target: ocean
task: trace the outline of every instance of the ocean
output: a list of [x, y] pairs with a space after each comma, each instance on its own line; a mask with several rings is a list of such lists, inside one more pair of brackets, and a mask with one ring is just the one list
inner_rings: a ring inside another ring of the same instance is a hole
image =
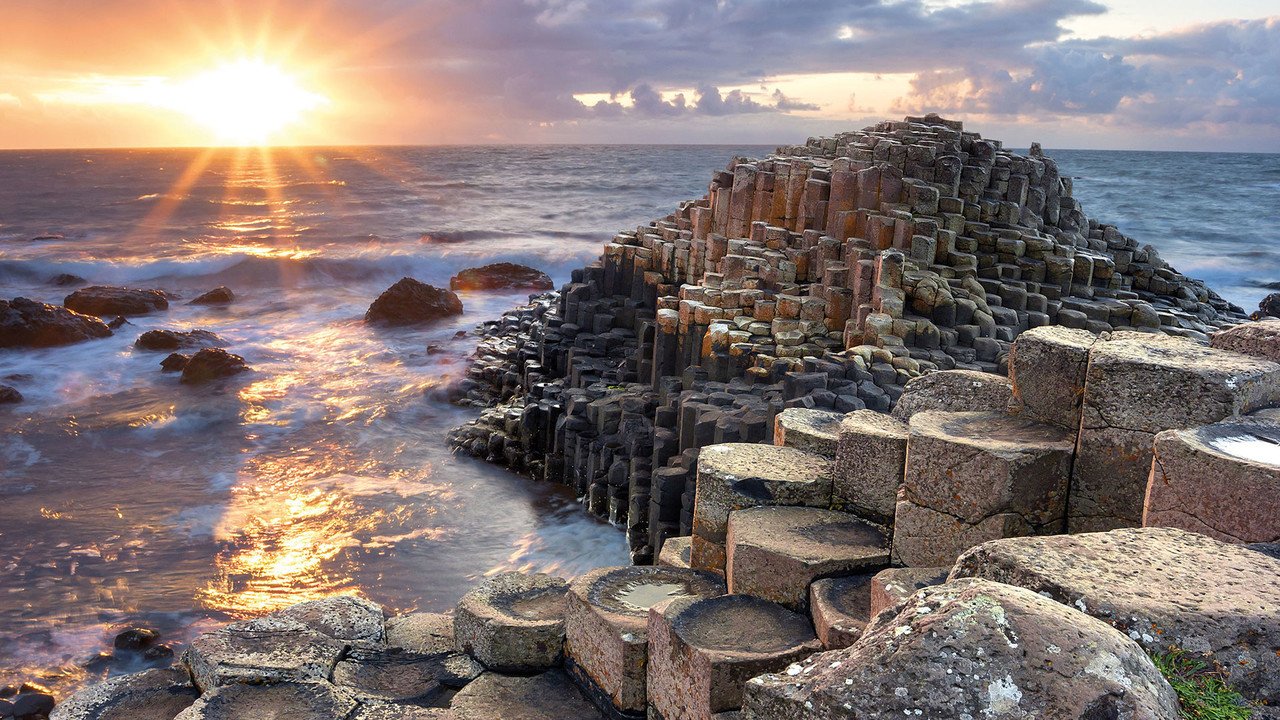
[[[421, 328], [375, 329], [361, 322], [369, 302], [402, 275], [444, 286], [456, 270], [501, 259], [530, 264], [562, 283], [615, 233], [672, 212], [677, 202], [703, 195], [710, 176], [736, 154], [760, 156], [770, 148], [737, 146], [479, 146], [233, 150], [0, 151], [0, 297], [22, 296], [58, 304], [71, 289], [50, 284], [52, 276], [69, 272], [91, 282], [162, 289], [187, 298], [226, 284], [238, 299], [226, 308], [172, 303], [168, 312], [133, 318], [111, 338], [44, 350], [0, 350], [0, 382], [18, 387], [26, 401], [0, 411], [0, 686], [34, 678], [64, 691], [99, 676], [136, 668], [98, 658], [125, 626], [146, 625], [179, 645], [201, 630], [304, 600], [356, 592], [395, 610], [447, 610], [478, 578], [507, 568], [570, 574], [627, 560], [622, 532], [586, 515], [562, 488], [536, 483], [447, 451], [444, 434], [476, 413], [444, 402], [440, 388], [464, 371], [476, 338], [466, 331], [524, 299], [521, 293], [465, 293], [463, 317]], [[1280, 155], [1051, 151], [1089, 213], [1156, 247], [1167, 260], [1249, 310], [1280, 278]], [[164, 354], [133, 349], [138, 334], [156, 328], [211, 330], [248, 361], [254, 372], [226, 385], [191, 389], [159, 369]]]

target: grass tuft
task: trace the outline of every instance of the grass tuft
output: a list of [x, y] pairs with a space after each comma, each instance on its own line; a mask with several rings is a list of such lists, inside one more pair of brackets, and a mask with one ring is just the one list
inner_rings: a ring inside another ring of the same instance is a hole
[[1253, 717], [1253, 709], [1241, 695], [1227, 684], [1220, 672], [1203, 661], [1189, 656], [1181, 649], [1174, 649], [1169, 652], [1152, 655], [1153, 661], [1175, 691], [1181, 706], [1181, 717], [1187, 720], [1248, 720]]

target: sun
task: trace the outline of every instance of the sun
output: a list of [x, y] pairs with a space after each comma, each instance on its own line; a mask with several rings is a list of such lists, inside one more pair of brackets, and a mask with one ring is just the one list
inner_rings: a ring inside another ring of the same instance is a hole
[[281, 131], [303, 119], [307, 113], [330, 103], [326, 97], [303, 87], [297, 79], [278, 66], [259, 59], [239, 59], [198, 74], [173, 86], [166, 105], [187, 115], [213, 132], [220, 142], [239, 145], [266, 144]]

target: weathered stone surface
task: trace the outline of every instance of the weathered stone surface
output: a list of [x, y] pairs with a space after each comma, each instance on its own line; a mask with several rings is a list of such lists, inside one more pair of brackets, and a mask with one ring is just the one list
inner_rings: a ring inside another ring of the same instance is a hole
[[365, 316], [366, 322], [395, 326], [422, 323], [460, 314], [464, 311], [461, 301], [452, 291], [428, 285], [407, 276], [398, 281], [385, 291], [372, 303]]
[[1155, 653], [1178, 647], [1197, 655], [1208, 655], [1223, 668], [1230, 683], [1251, 700], [1280, 701], [1280, 562], [1241, 546], [1223, 543], [1204, 536], [1170, 528], [1145, 528], [1053, 537], [998, 540], [973, 548], [958, 560], [950, 577], [980, 577], [1028, 588], [1107, 622]]
[[454, 619], [452, 615], [433, 613], [411, 613], [389, 619], [385, 624], [385, 637], [387, 646], [401, 648], [409, 652], [420, 654], [432, 654], [449, 652], [455, 649], [454, 629]]
[[163, 291], [151, 289], [137, 289], [102, 286], [91, 286], [76, 290], [65, 298], [63, 304], [66, 308], [82, 314], [99, 316], [132, 315], [142, 315], [168, 308], [168, 299]]
[[327, 679], [346, 647], [345, 643], [312, 629], [298, 621], [270, 616], [238, 623], [200, 636], [193, 641], [184, 655], [184, 659], [198, 688], [203, 692], [209, 692], [223, 685], [245, 683], [308, 682]]
[[565, 598], [567, 583], [562, 579], [550, 575], [509, 572], [494, 576], [462, 597], [455, 612], [455, 636], [458, 649], [472, 655], [489, 669], [500, 672], [527, 672], [558, 666], [561, 660], [564, 641]]
[[507, 289], [549, 290], [553, 288], [553, 283], [550, 277], [545, 273], [530, 267], [508, 262], [498, 262], [475, 268], [464, 269], [450, 279], [450, 289], [465, 291]]
[[1211, 347], [1227, 350], [1253, 356], [1280, 363], [1280, 318], [1265, 318], [1258, 321], [1239, 324], [1231, 328], [1214, 333], [1211, 339]]
[[978, 542], [1013, 535], [1057, 533], [1064, 529], [1074, 436], [1067, 430], [998, 412], [954, 412], [926, 411], [911, 417], [906, 474], [895, 521], [893, 547], [895, 562], [911, 566], [939, 566], [951, 563], [957, 555]]
[[219, 348], [203, 348], [190, 357], [182, 367], [181, 382], [188, 384], [200, 384], [232, 376], [250, 370], [242, 357]]
[[1154, 460], [1144, 505], [1143, 526], [1177, 527], [1228, 542], [1251, 543], [1280, 541], [1280, 424], [1252, 421], [1222, 422], [1185, 430], [1170, 430], [1157, 435], [1154, 446]]
[[1013, 391], [1011, 410], [1037, 421], [1076, 431], [1080, 425], [1080, 409], [1083, 398], [1090, 349], [1098, 339], [1092, 332], [1058, 326], [1045, 326], [1031, 329], [1018, 336], [1011, 349], [1009, 365]]
[[456, 720], [595, 720], [601, 717], [600, 713], [586, 700], [562, 670], [553, 670], [531, 677], [515, 677], [489, 672], [453, 697], [451, 708]]
[[233, 292], [227, 286], [220, 286], [201, 294], [189, 302], [189, 304], [196, 305], [217, 305], [228, 304], [234, 301], [235, 297]]
[[824, 648], [831, 650], [848, 647], [860, 638], [872, 614], [871, 601], [871, 583], [876, 574], [871, 572], [846, 577], [821, 579], [813, 582], [810, 588], [810, 613], [816, 633]]
[[385, 614], [380, 606], [366, 599], [353, 596], [337, 596], [296, 604], [271, 614], [275, 617], [296, 621], [328, 636], [342, 641], [383, 643]]
[[892, 413], [893, 417], [905, 423], [917, 413], [930, 410], [938, 410], [955, 412], [976, 411], [1006, 411], [1012, 398], [1012, 385], [1009, 379], [999, 375], [968, 370], [948, 370], [919, 376], [908, 382]]
[[462, 687], [482, 673], [484, 669], [468, 656], [451, 653], [424, 655], [362, 643], [351, 648], [336, 665], [331, 678], [333, 683], [349, 691], [361, 700], [384, 701], [389, 702], [430, 700], [444, 692], [446, 688]]
[[855, 514], [877, 523], [890, 526], [893, 522], [898, 490], [902, 483], [906, 464], [908, 426], [886, 414], [868, 410], [859, 410], [846, 415], [839, 426], [839, 439], [833, 471], [832, 507]]
[[233, 684], [203, 695], [196, 702], [176, 716], [173, 720], [246, 720], [250, 718], [269, 720], [332, 720], [346, 717], [357, 709], [357, 700], [346, 691], [321, 680], [303, 683], [282, 682], [263, 685], [251, 684]]
[[81, 690], [57, 705], [50, 716], [51, 720], [169, 720], [196, 701], [198, 693], [185, 669], [155, 669], [133, 674], [118, 676]]
[[0, 348], [19, 347], [50, 347], [74, 343], [91, 339], [107, 337], [112, 334], [111, 329], [98, 318], [69, 310], [19, 297], [12, 300], [0, 300]]
[[951, 567], [925, 567], [907, 568], [889, 568], [881, 571], [872, 578], [870, 586], [870, 617], [874, 617], [881, 612], [895, 607], [919, 590], [946, 582]]
[[775, 417], [773, 441], [775, 445], [790, 447], [830, 458], [835, 458], [840, 425], [844, 416], [840, 413], [802, 408], [787, 408]]
[[743, 687], [747, 680], [760, 674], [778, 670], [821, 649], [808, 619], [767, 600], [744, 595], [724, 595], [712, 598], [681, 598], [650, 609], [648, 623], [650, 657], [647, 670], [650, 704], [663, 720], [710, 720], [715, 713], [737, 710], [741, 707]]
[[725, 562], [725, 544], [730, 511], [751, 507], [775, 505], [790, 506], [828, 507], [831, 500], [832, 482], [830, 461], [820, 456], [791, 448], [747, 443], [729, 443], [704, 448], [698, 458], [696, 497], [693, 515], [692, 567], [699, 569], [723, 571]]
[[449, 708], [435, 708], [393, 703], [368, 703], [360, 706], [352, 720], [456, 720], [455, 714]]
[[1180, 713], [1175, 693], [1139, 646], [1104, 623], [1024, 589], [980, 580], [961, 580], [921, 590], [906, 601], [899, 614], [884, 613], [874, 619], [862, 638], [850, 648], [817, 654], [779, 674], [765, 675], [747, 682], [743, 715], [748, 720], [826, 720], [909, 717], [934, 718], [1023, 718], [1175, 720]]
[[732, 512], [729, 519], [727, 578], [729, 591], [763, 598], [797, 611], [808, 610], [809, 586], [816, 579], [864, 572], [887, 566], [889, 561], [889, 539], [883, 528], [844, 512], [804, 507], [757, 507]]
[[650, 607], [680, 597], [708, 597], [723, 594], [724, 586], [713, 574], [693, 570], [651, 566], [599, 568], [580, 576], [570, 583], [566, 619], [566, 663], [582, 687], [598, 693], [620, 712], [642, 713], [646, 706], [647, 614]]
[[1228, 351], [1208, 348], [1190, 341], [1166, 336], [1118, 332], [1105, 337], [1091, 348], [1076, 461], [1074, 465], [1068, 516], [1071, 533], [1140, 525], [1144, 498], [1152, 461], [1154, 435], [1165, 430], [1205, 425], [1280, 403], [1280, 364]]
[[157, 351], [173, 351], [181, 348], [204, 347], [213, 347], [223, 345], [224, 341], [213, 332], [197, 329], [189, 331], [153, 330], [142, 333], [135, 342], [135, 346], [141, 349]]
[[663, 566], [679, 568], [689, 568], [692, 549], [692, 536], [678, 536], [669, 538], [664, 542], [660, 552], [657, 564]]

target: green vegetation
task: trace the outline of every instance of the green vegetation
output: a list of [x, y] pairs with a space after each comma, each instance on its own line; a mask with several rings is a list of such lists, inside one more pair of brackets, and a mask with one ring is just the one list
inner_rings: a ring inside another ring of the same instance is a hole
[[1153, 661], [1174, 689], [1181, 704], [1181, 717], [1187, 720], [1248, 720], [1253, 717], [1253, 709], [1240, 694], [1228, 685], [1219, 671], [1202, 661], [1189, 656], [1179, 648], [1166, 653], [1152, 655]]

